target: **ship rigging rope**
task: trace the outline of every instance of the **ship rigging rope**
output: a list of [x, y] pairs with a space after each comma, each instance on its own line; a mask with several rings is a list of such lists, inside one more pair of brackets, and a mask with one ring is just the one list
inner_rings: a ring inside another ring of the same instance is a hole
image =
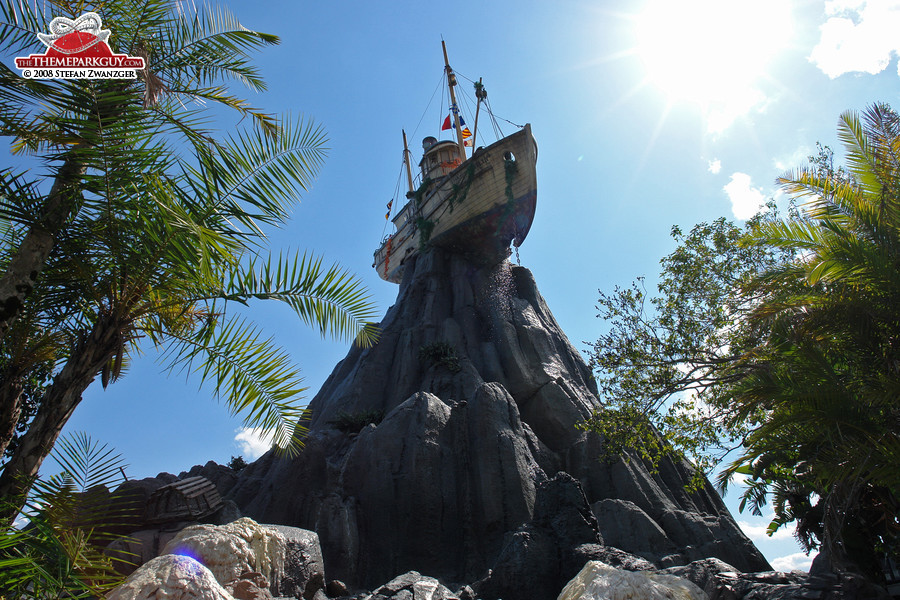
[[391, 207], [388, 213], [388, 217], [385, 221], [382, 231], [382, 240], [385, 240], [385, 233], [389, 223], [391, 223], [390, 217], [393, 215], [396, 210], [394, 203], [396, 199], [400, 197], [400, 190], [401, 182], [403, 175], [404, 163], [402, 160], [401, 164], [401, 168], [394, 190], [391, 201], [390, 200]]
[[[443, 71], [427, 105], [415, 128], [410, 136], [414, 139], [417, 132], [422, 122], [429, 111], [430, 107], [434, 101], [434, 97], [443, 86], [445, 78]], [[441, 115], [443, 112], [441, 110]], [[443, 109], [443, 103], [442, 106]]]
[[[435, 87], [430, 99], [415, 128], [412, 132], [409, 137], [414, 139], [423, 120], [428, 113], [435, 96], [443, 85], [444, 77], [443, 72]], [[400, 170], [392, 199], [392, 203], [399, 198], [402, 197], [399, 190], [404, 171], [406, 156], [404, 155], [401, 161]], [[398, 211], [400, 207], [392, 204], [391, 211], [382, 231], [382, 239], [385, 239], [385, 233], [391, 215]], [[401, 206], [404, 203], [400, 202]]]
[[[419, 129], [430, 109], [439, 90], [444, 89], [441, 99], [440, 123], [442, 124], [444, 119], [444, 103], [445, 97], [449, 108], [449, 91], [444, 84], [446, 80], [446, 72], [442, 69], [441, 74], [427, 105], [409, 138], [415, 139]], [[502, 139], [504, 135], [498, 123], [498, 119], [520, 129], [524, 126], [495, 115], [491, 107], [489, 97], [484, 97], [484, 104], [490, 119], [494, 135], [498, 139]], [[391, 211], [382, 231], [382, 239], [384, 239], [390, 217], [399, 210], [400, 206], [394, 206], [393, 202], [401, 197], [400, 188], [404, 170], [406, 156], [401, 161], [400, 170], [392, 199]], [[471, 106], [471, 100], [467, 94], [459, 94], [458, 99], [459, 104], [458, 109], [461, 115], [466, 112], [471, 115], [475, 113]], [[476, 81], [454, 70], [454, 73], [458, 79], [462, 79], [474, 85]], [[462, 109], [464, 103], [466, 110]]]
[[[492, 121], [494, 132], [498, 139], [505, 137], [500, 129], [497, 119], [504, 121], [521, 130], [525, 126], [513, 122], [501, 117], [497, 117], [494, 113], [490, 105], [489, 97], [486, 96], [484, 102], [488, 113]], [[469, 82], [474, 86], [476, 82], [470, 78], [457, 72], [455, 72], [458, 78], [462, 78]]]

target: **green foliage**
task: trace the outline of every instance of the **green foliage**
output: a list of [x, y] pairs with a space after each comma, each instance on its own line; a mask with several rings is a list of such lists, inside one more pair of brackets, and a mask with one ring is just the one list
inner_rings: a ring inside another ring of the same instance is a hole
[[248, 464], [242, 456], [232, 456], [230, 460], [227, 464], [228, 467], [237, 472], [242, 471]]
[[[35, 472], [88, 384], [97, 376], [104, 388], [125, 373], [140, 339], [159, 347], [169, 367], [196, 372], [248, 426], [274, 430], [276, 445], [296, 452], [305, 430], [299, 426], [302, 380], [290, 357], [250, 322], [229, 313], [229, 304], [265, 300], [284, 301], [306, 323], [326, 333], [367, 345], [375, 342], [374, 307], [358, 278], [309, 254], [284, 254], [274, 258], [266, 248], [265, 228], [282, 226], [320, 168], [327, 150], [324, 130], [306, 118], [268, 116], [231, 92], [225, 83], [232, 80], [258, 91], [265, 86], [250, 58], [253, 52], [278, 41], [277, 37], [248, 30], [224, 9], [202, 8], [196, 11], [169, 0], [115, 0], [95, 7], [113, 32], [117, 51], [145, 57], [148, 67], [138, 80], [66, 80], [41, 82], [23, 79], [5, 67], [0, 68], [0, 131], [19, 152], [35, 154], [42, 168], [0, 171], [0, 218], [7, 226], [0, 242], [0, 260], [7, 272], [0, 281], [0, 307], [18, 306], [0, 319], [5, 364], [17, 367], [11, 376], [0, 376], [0, 413], [23, 381], [47, 382], [40, 369], [49, 369], [53, 380], [38, 391], [37, 411], [0, 477], [0, 495], [8, 493]], [[25, 54], [39, 43], [34, 36], [56, 15], [77, 16], [90, 7], [80, 2], [24, 3], [0, 0], [0, 48], [9, 55]], [[214, 135], [205, 105], [212, 102], [234, 110], [244, 123], [225, 137]], [[5, 295], [8, 288], [19, 290], [15, 277], [41, 274], [27, 296]], [[53, 248], [24, 269], [18, 257], [38, 257], [37, 247]], [[27, 344], [5, 343], [14, 336]], [[0, 414], [0, 423], [16, 417]]]
[[371, 411], [363, 411], [352, 413], [341, 411], [337, 414], [335, 418], [326, 422], [337, 429], [345, 433], [358, 433], [364, 428], [370, 424], [378, 424], [384, 419], [384, 411], [373, 410]]
[[419, 360], [435, 366], [442, 366], [452, 373], [456, 373], [460, 371], [461, 367], [459, 363], [459, 358], [454, 347], [445, 342], [435, 342], [420, 347], [419, 352]]
[[[617, 456], [623, 448], [634, 448], [654, 466], [664, 456], [687, 457], [699, 467], [698, 477], [709, 470], [746, 435], [750, 422], [726, 422], [731, 387], [743, 368], [741, 353], [757, 344], [762, 333], [741, 320], [759, 299], [756, 295], [744, 295], [741, 288], [760, 270], [784, 260], [784, 253], [761, 247], [744, 248], [738, 244], [745, 231], [722, 218], [710, 223], [700, 223], [685, 235], [678, 226], [671, 229], [677, 248], [662, 260], [656, 297], [647, 293], [643, 278], [610, 294], [601, 291], [596, 309], [608, 329], [591, 347], [590, 361], [606, 408], [592, 416], [584, 425], [606, 437], [609, 456]], [[747, 230], [757, 222], [778, 219], [774, 205], [768, 213], [748, 222]]]
[[[52, 378], [53, 361], [40, 356], [41, 348], [39, 342], [37, 347], [23, 348], [30, 341], [26, 335], [21, 337], [13, 335], [3, 339], [3, 344], [13, 344], [19, 346], [18, 352], [0, 352], [0, 389], [10, 389], [15, 398], [4, 398], [8, 402], [17, 402], [19, 411], [15, 416], [16, 424], [6, 421], [5, 426], [13, 428], [13, 436], [6, 446], [4, 454], [0, 456], [0, 466], [14, 452], [18, 444], [18, 439], [27, 429], [29, 423], [37, 412], [40, 400], [47, 389]], [[20, 357], [17, 362], [12, 359], [16, 356]]]
[[452, 213], [456, 204], [460, 204], [465, 201], [474, 179], [475, 169], [475, 161], [470, 161], [464, 174], [461, 182], [452, 184], [451, 191], [447, 198], [449, 206], [449, 212]]
[[419, 187], [415, 191], [413, 195], [413, 200], [416, 208], [421, 208], [425, 198], [426, 193], [430, 187], [433, 181], [431, 178], [426, 177], [421, 183]]
[[[806, 200], [801, 213], [788, 221], [759, 224], [745, 245], [795, 249], [798, 258], [761, 274], [752, 284], [767, 295], [749, 318], [770, 333], [754, 360], [761, 367], [750, 371], [736, 387], [737, 417], [762, 410], [766, 417], [745, 439], [742, 453], [722, 475], [746, 469], [755, 485], [773, 490], [778, 521], [798, 520], [800, 538], [809, 547], [824, 545], [837, 566], [857, 569], [873, 577], [880, 571], [878, 552], [900, 553], [900, 472], [896, 467], [900, 452], [900, 343], [900, 153], [900, 117], [886, 105], [874, 104], [862, 114], [843, 113], [837, 132], [846, 149], [848, 171], [834, 170], [829, 153], [823, 153], [807, 167], [780, 177], [779, 181], [787, 193]], [[787, 484], [794, 485], [793, 496], [783, 493]], [[758, 506], [763, 494], [756, 494], [750, 499]]]
[[[831, 150], [822, 146], [807, 166], [778, 179], [785, 191], [802, 205], [782, 219], [772, 210], [748, 223], [743, 232], [723, 220], [699, 226], [684, 238], [676, 228], [677, 250], [663, 261], [658, 297], [648, 299], [641, 285], [600, 297], [600, 316], [609, 320], [611, 330], [593, 345], [592, 357], [600, 388], [614, 413], [624, 415], [628, 426], [645, 416], [652, 425], [619, 433], [611, 416], [598, 414], [586, 425], [609, 436], [612, 451], [632, 444], [645, 453], [683, 454], [709, 469], [723, 454], [709, 454], [710, 448], [739, 448], [739, 456], [723, 469], [718, 480], [723, 490], [733, 475], [749, 477], [741, 504], [759, 514], [771, 500], [775, 515], [768, 532], [796, 522], [796, 536], [808, 551], [823, 546], [837, 570], [852, 570], [878, 581], [881, 556], [900, 553], [900, 403], [900, 146], [900, 117], [886, 105], [875, 104], [862, 114], [843, 113], [838, 132], [846, 148], [848, 169], [834, 168]], [[674, 445], [662, 448], [652, 443], [655, 430]], [[698, 405], [684, 407], [685, 398]]]
[[423, 217], [418, 217], [416, 220], [416, 227], [420, 233], [419, 246], [420, 250], [424, 249], [430, 241], [433, 230], [437, 222], [426, 219]]
[[78, 433], [59, 441], [52, 455], [64, 470], [48, 479], [36, 481], [24, 509], [29, 523], [23, 529], [7, 528], [0, 531], [0, 596], [8, 598], [82, 598], [101, 597], [125, 579], [115, 568], [117, 560], [103, 554], [102, 550], [113, 538], [103, 530], [125, 515], [111, 515], [105, 511], [111, 498], [105, 491], [123, 480], [123, 465], [119, 456], [105, 446], [100, 446], [84, 434]]

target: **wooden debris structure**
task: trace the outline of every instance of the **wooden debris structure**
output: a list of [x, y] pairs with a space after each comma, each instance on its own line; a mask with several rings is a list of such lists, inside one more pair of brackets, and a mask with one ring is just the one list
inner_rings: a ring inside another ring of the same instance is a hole
[[147, 506], [147, 518], [150, 523], [162, 523], [176, 521], [198, 520], [215, 512], [222, 506], [224, 502], [215, 485], [207, 478], [199, 476], [184, 479], [162, 487], [157, 490], [150, 496]]

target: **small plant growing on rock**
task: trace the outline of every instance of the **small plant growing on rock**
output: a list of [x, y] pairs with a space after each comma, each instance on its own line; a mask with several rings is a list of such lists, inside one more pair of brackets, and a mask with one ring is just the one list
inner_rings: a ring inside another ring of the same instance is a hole
[[248, 464], [242, 456], [232, 456], [230, 461], [228, 462], [227, 466], [236, 472], [242, 471]]
[[334, 426], [337, 429], [345, 433], [357, 433], [370, 424], [378, 424], [384, 419], [384, 411], [372, 410], [374, 411], [362, 411], [354, 413], [349, 413], [342, 411], [338, 413], [334, 419], [328, 421], [327, 423]]
[[452, 373], [458, 373], [461, 369], [459, 362], [459, 358], [454, 347], [445, 342], [435, 342], [430, 344], [420, 347], [419, 354], [419, 359], [435, 366], [443, 366]]

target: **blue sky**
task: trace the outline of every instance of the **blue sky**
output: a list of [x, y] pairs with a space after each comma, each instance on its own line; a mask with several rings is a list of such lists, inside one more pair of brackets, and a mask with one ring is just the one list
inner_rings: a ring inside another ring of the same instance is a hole
[[[531, 122], [539, 147], [537, 216], [521, 252], [521, 264], [531, 269], [553, 313], [577, 348], [598, 337], [602, 326], [594, 310], [598, 289], [610, 290], [639, 276], [656, 277], [659, 259], [673, 249], [669, 229], [723, 216], [747, 219], [759, 203], [778, 194], [773, 180], [785, 170], [803, 163], [818, 141], [840, 150], [835, 133], [839, 113], [883, 100], [897, 107], [900, 1], [761, 0], [753, 3], [703, 0], [629, 2], [557, 0], [549, 3], [530, 0], [446, 3], [398, 2], [234, 2], [228, 5], [248, 28], [281, 35], [281, 44], [258, 55], [269, 89], [251, 100], [270, 111], [302, 113], [322, 124], [329, 134], [330, 155], [313, 189], [303, 198], [289, 227], [270, 234], [272, 248], [311, 249], [357, 273], [369, 286], [382, 312], [394, 302], [398, 287], [380, 280], [371, 267], [373, 253], [384, 233], [384, 206], [393, 196], [401, 165], [401, 128], [407, 128], [413, 150], [424, 135], [436, 134], [441, 117], [438, 107], [416, 128], [442, 73], [441, 38], [447, 42], [451, 63], [460, 76], [484, 80], [495, 114], [515, 123]], [[68, 426], [116, 448], [131, 465], [130, 477], [143, 477], [255, 452], [240, 424], [184, 374], [166, 374], [148, 347], [123, 379], [105, 390], [92, 386]], [[349, 344], [324, 340], [302, 326], [285, 307], [261, 305], [250, 312], [301, 364], [312, 396], [346, 351]], [[761, 533], [768, 520], [736, 514], [736, 492], [726, 498], [741, 523], [775, 567], [787, 570], [809, 564], [790, 537], [769, 540]]]

